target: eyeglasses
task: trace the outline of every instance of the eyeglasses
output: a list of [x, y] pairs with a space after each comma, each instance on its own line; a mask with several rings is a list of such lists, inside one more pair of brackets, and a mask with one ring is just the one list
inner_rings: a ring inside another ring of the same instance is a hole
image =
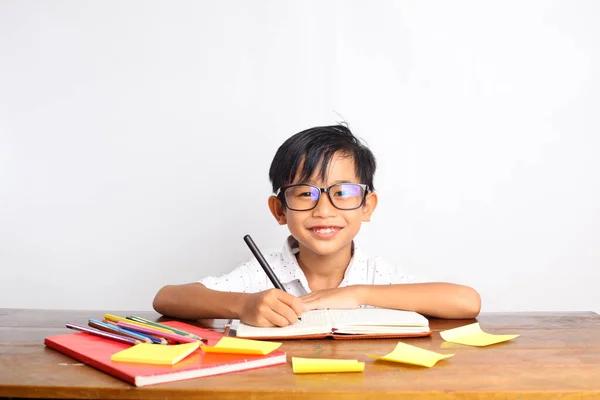
[[321, 188], [316, 186], [305, 184], [298, 184], [282, 187], [277, 190], [276, 195], [288, 209], [296, 211], [307, 211], [313, 209], [317, 206], [321, 193], [327, 193], [332, 204], [336, 208], [342, 210], [352, 210], [360, 208], [364, 203], [368, 192], [370, 191], [368, 186], [364, 184], [348, 183], [339, 183], [326, 188]]

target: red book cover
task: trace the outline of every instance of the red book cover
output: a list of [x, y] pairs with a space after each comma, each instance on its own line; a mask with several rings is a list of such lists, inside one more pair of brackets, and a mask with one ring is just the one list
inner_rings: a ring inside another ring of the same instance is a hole
[[[210, 353], [204, 353], [200, 348], [173, 366], [127, 363], [111, 361], [111, 355], [132, 346], [120, 342], [80, 332], [45, 337], [45, 345], [106, 373], [139, 387], [161, 383], [220, 374], [282, 364], [286, 363], [286, 353], [277, 350], [267, 355], [253, 355]], [[163, 324], [195, 334], [209, 340], [205, 345], [214, 346], [223, 335], [219, 333], [192, 326], [178, 321], [170, 321]]]

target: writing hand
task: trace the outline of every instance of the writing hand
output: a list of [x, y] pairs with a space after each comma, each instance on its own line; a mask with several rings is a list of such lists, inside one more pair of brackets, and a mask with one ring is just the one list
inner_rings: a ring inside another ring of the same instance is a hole
[[353, 309], [357, 308], [361, 305], [358, 290], [358, 286], [347, 286], [349, 287], [319, 290], [313, 292], [300, 298], [308, 310], [321, 309]]
[[266, 291], [249, 294], [242, 308], [241, 321], [247, 324], [255, 326], [266, 327], [278, 326], [282, 327], [296, 322], [298, 318], [306, 309], [299, 298], [279, 289], [271, 289]]

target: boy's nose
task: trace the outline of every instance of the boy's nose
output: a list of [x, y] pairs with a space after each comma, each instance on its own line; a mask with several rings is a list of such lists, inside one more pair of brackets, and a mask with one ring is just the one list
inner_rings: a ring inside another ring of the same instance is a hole
[[313, 215], [321, 217], [329, 217], [335, 214], [337, 210], [332, 204], [328, 194], [326, 193], [321, 193], [320, 197], [316, 206], [313, 210]]

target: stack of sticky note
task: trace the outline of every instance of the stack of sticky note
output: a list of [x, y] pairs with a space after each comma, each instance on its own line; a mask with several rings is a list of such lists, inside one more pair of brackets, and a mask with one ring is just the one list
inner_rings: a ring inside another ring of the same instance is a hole
[[134, 346], [116, 353], [111, 356], [112, 361], [150, 364], [173, 365], [180, 361], [196, 350], [199, 346], [200, 342], [190, 343], [166, 346], [146, 343], [138, 344]]

